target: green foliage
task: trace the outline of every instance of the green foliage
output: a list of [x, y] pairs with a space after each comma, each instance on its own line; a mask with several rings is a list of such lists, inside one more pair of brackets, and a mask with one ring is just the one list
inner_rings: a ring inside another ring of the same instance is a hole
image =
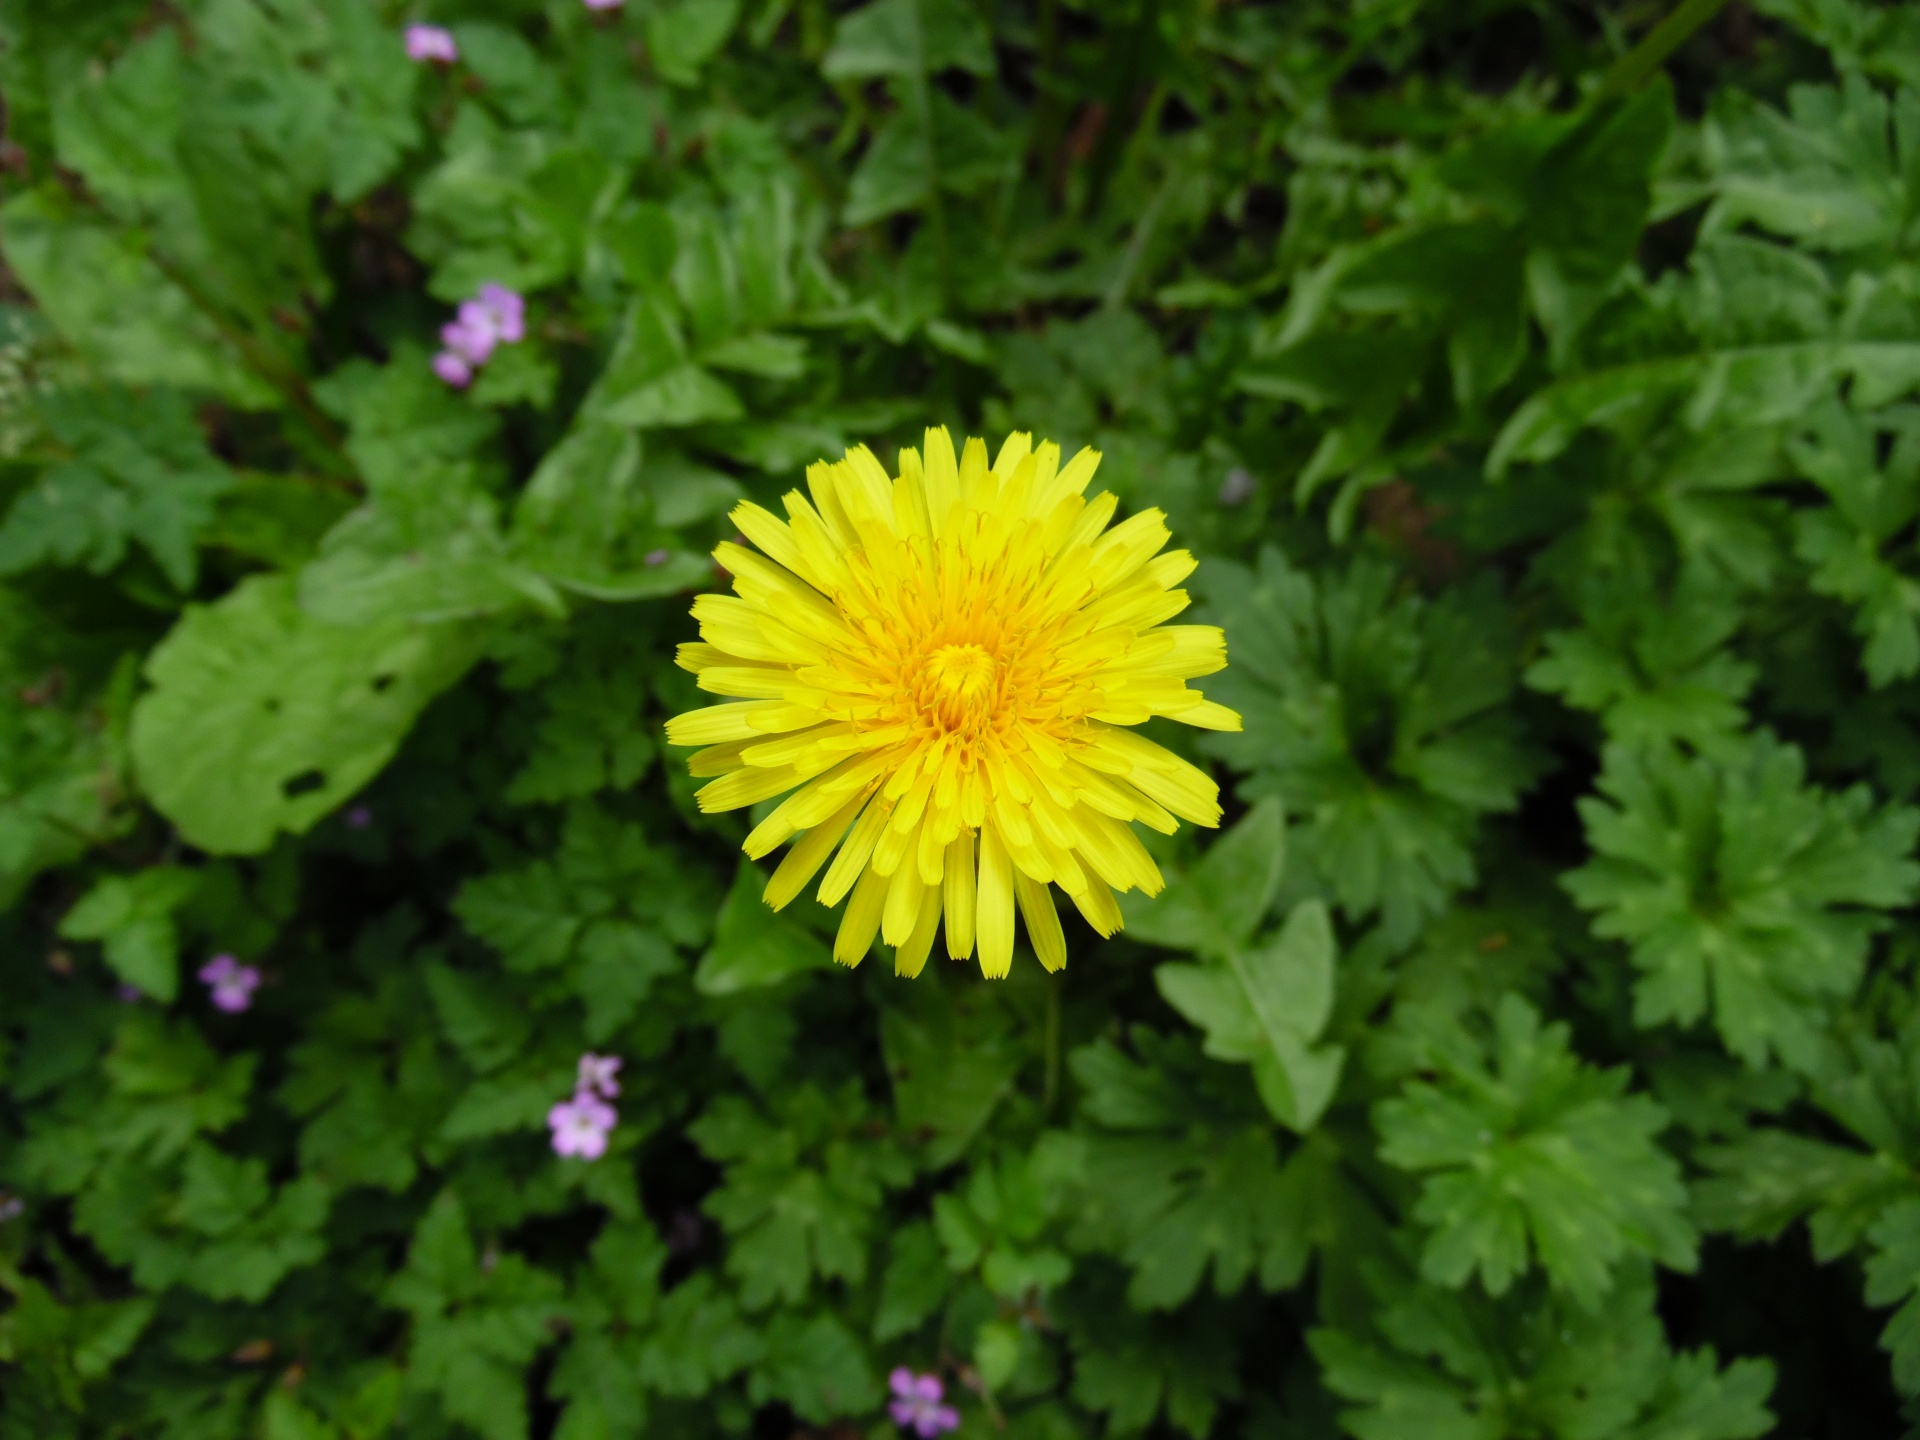
[[1359, 921], [1379, 910], [1389, 930], [1405, 937], [1475, 877], [1472, 843], [1479, 815], [1511, 809], [1537, 769], [1507, 702], [1517, 679], [1508, 626], [1498, 598], [1486, 585], [1450, 591], [1436, 604], [1404, 591], [1390, 566], [1368, 557], [1320, 584], [1268, 548], [1255, 571], [1222, 563], [1208, 586], [1215, 617], [1238, 617], [1232, 667], [1213, 687], [1221, 700], [1244, 714], [1244, 733], [1210, 738], [1207, 748], [1252, 773], [1244, 795], [1279, 794], [1296, 818], [1295, 855], [1316, 869], [1349, 918]]
[[1709, 1008], [1729, 1050], [1757, 1067], [1772, 1054], [1804, 1066], [1818, 1043], [1821, 998], [1848, 995], [1858, 986], [1871, 936], [1885, 924], [1872, 908], [1894, 908], [1912, 899], [1920, 872], [1910, 857], [1920, 826], [1920, 815], [1903, 807], [1877, 807], [1865, 786], [1833, 796], [1806, 786], [1800, 753], [1761, 734], [1726, 759], [1687, 758], [1670, 749], [1643, 755], [1612, 748], [1598, 784], [1604, 798], [1580, 802], [1596, 859], [1564, 878], [1577, 903], [1596, 912], [1595, 934], [1628, 940], [1640, 976], [1633, 995], [1639, 1024], [1695, 1023]]
[[[1754, 0], [1668, 51], [1656, 7], [1006, 0], [512, 0], [12, 0], [0, 13], [0, 824], [0, 1440], [533, 1440], [891, 1434], [889, 1372], [937, 1373], [966, 1434], [1029, 1440], [1705, 1440], [1897, 1433], [1920, 1408], [1920, 811], [1920, 10], [1848, 0]], [[931, 962], [915, 981], [831, 964], [832, 915], [804, 896], [776, 915], [740, 845], [758, 813], [705, 815], [660, 726], [700, 693], [673, 659], [740, 501], [776, 507], [812, 462], [863, 441], [885, 460], [939, 424], [1095, 446], [1124, 512], [1159, 507], [1196, 559], [1192, 618], [1226, 628], [1231, 663], [1204, 687], [1245, 717], [1241, 733], [1152, 732], [1221, 783], [1224, 828], [1143, 837], [1167, 882], [1104, 941], [1068, 913], [1065, 974]], [[525, 324], [456, 385], [433, 365], [442, 329], [487, 284], [519, 292]], [[605, 1154], [555, 1152], [584, 1055], [620, 1060]], [[237, 1011], [197, 977], [220, 954], [259, 975]], [[457, 61], [409, 60], [411, 23], [446, 26]]]
[[1676, 1163], [1653, 1142], [1668, 1121], [1664, 1111], [1644, 1097], [1624, 1095], [1627, 1073], [1593, 1071], [1571, 1055], [1565, 1025], [1544, 1026], [1526, 1001], [1508, 994], [1496, 1009], [1489, 1055], [1443, 1016], [1412, 1044], [1414, 1063], [1440, 1080], [1415, 1080], [1376, 1109], [1382, 1160], [1426, 1176], [1415, 1214], [1431, 1228], [1421, 1259], [1421, 1274], [1432, 1283], [1456, 1288], [1476, 1273], [1488, 1295], [1502, 1296], [1535, 1256], [1553, 1285], [1591, 1309], [1608, 1293], [1611, 1267], [1628, 1253], [1646, 1253], [1679, 1270], [1692, 1269], [1695, 1238], [1684, 1214], [1686, 1195]]

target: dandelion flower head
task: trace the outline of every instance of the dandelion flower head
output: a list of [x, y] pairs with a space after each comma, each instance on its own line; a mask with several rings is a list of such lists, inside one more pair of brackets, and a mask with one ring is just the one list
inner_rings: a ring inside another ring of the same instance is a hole
[[692, 608], [703, 638], [678, 654], [704, 690], [733, 699], [670, 720], [668, 740], [689, 747], [702, 810], [719, 813], [786, 795], [743, 845], [753, 860], [793, 842], [766, 888], [766, 903], [782, 909], [825, 867], [817, 898], [827, 907], [848, 900], [833, 952], [843, 965], [859, 964], [878, 933], [894, 949], [897, 973], [919, 974], [944, 919], [947, 953], [999, 978], [1011, 968], [1016, 907], [1041, 964], [1058, 971], [1067, 957], [1052, 888], [1065, 892], [1096, 932], [1111, 936], [1123, 923], [1115, 892], [1158, 893], [1164, 882], [1130, 822], [1173, 833], [1179, 819], [1214, 827], [1221, 817], [1216, 784], [1202, 771], [1129, 729], [1159, 715], [1211, 730], [1239, 730], [1240, 717], [1187, 685], [1227, 663], [1219, 627], [1166, 625], [1189, 604], [1180, 585], [1197, 563], [1188, 551], [1162, 552], [1170, 537], [1160, 510], [1146, 510], [1110, 527], [1118, 502], [1110, 492], [1086, 498], [1100, 455], [1084, 449], [1062, 466], [1058, 446], [1012, 434], [989, 466], [985, 443], [970, 438], [959, 455], [941, 427], [890, 476], [866, 446], [809, 468], [806, 491], [785, 496], [786, 519], [748, 502], [732, 513], [747, 546], [725, 542], [714, 552], [736, 593], [701, 595]]

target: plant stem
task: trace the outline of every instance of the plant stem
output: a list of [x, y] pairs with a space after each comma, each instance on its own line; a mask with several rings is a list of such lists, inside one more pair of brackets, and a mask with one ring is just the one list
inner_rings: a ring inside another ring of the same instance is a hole
[[1057, 974], [1047, 979], [1044, 1042], [1045, 1046], [1042, 1109], [1043, 1119], [1051, 1116], [1058, 1097], [1061, 1061], [1062, 1030], [1060, 990], [1063, 982]]
[[1673, 52], [1722, 8], [1726, 0], [1685, 0], [1613, 65], [1601, 80], [1595, 98], [1618, 98], [1630, 93], [1646, 80]]

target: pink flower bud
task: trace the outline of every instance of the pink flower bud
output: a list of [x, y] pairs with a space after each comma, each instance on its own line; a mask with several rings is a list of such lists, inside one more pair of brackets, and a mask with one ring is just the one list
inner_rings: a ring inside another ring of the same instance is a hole
[[209, 987], [210, 998], [216, 1007], [227, 1013], [240, 1013], [250, 1008], [253, 992], [259, 987], [261, 976], [257, 968], [239, 964], [232, 955], [222, 954], [214, 957], [198, 971], [198, 978]]
[[457, 62], [459, 57], [458, 45], [453, 35], [442, 27], [424, 24], [417, 24], [406, 27], [404, 42], [408, 58], [416, 62], [435, 62], [449, 65]]
[[441, 351], [433, 357], [432, 366], [435, 374], [448, 385], [457, 388], [465, 388], [473, 378], [472, 367], [461, 356], [450, 351]]
[[889, 1414], [898, 1426], [911, 1429], [923, 1440], [928, 1439], [959, 1428], [960, 1418], [956, 1409], [942, 1403], [944, 1392], [942, 1382], [935, 1374], [917, 1375], [904, 1365], [893, 1370], [889, 1377], [889, 1387], [896, 1398], [889, 1403]]

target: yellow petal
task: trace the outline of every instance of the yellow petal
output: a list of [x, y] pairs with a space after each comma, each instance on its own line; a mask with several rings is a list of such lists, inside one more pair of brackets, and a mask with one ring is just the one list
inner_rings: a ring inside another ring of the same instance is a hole
[[987, 827], [981, 831], [977, 897], [976, 933], [982, 975], [990, 979], [1003, 978], [1010, 972], [1014, 934], [1013, 866], [1005, 846], [995, 828]]
[[1025, 922], [1029, 940], [1043, 968], [1050, 973], [1057, 973], [1065, 967], [1067, 958], [1064, 936], [1049, 886], [1035, 882], [1016, 872], [1014, 878], [1015, 892], [1020, 913]]
[[869, 869], [863, 873], [853, 892], [836, 936], [833, 956], [836, 962], [851, 967], [857, 966], [868, 954], [880, 924], [888, 890], [888, 881]]
[[976, 919], [976, 897], [974, 839], [972, 831], [964, 831], [948, 845], [945, 856], [944, 895], [948, 953], [954, 960], [963, 960], [971, 954], [974, 946]]
[[794, 899], [818, 870], [867, 801], [868, 793], [863, 791], [848, 801], [832, 816], [806, 833], [787, 853], [763, 892], [763, 901], [776, 911], [782, 909]]
[[897, 949], [895, 963], [896, 975], [905, 978], [915, 978], [923, 968], [940, 925], [941, 899], [938, 887], [925, 887], [922, 892], [920, 913], [913, 932], [905, 944]]

